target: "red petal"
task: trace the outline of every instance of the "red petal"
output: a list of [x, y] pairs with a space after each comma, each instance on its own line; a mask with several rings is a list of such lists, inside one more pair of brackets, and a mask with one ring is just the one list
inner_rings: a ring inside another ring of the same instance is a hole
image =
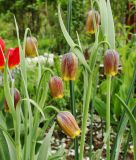
[[5, 43], [1, 37], [0, 38], [0, 47], [1, 45], [0, 51], [2, 49], [3, 52], [5, 49]]
[[6, 54], [6, 58], [8, 58], [8, 67], [11, 69], [17, 66], [20, 62], [20, 56], [19, 47], [15, 48], [16, 49], [12, 48], [9, 48]]
[[4, 57], [2, 51], [0, 49], [0, 70], [4, 68]]

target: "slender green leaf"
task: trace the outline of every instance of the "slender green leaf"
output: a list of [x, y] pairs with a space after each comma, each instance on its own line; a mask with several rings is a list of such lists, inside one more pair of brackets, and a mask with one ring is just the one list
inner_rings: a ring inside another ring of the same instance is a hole
[[36, 107], [39, 111], [43, 117], [45, 121], [45, 117], [43, 112], [39, 105], [34, 101], [35, 100], [24, 98], [26, 99], [23, 99], [21, 100], [28, 101]]
[[61, 15], [60, 8], [60, 4], [58, 7], [58, 13], [60, 26], [64, 36], [67, 42], [71, 48], [74, 54], [76, 54], [76, 55], [79, 59], [80, 62], [90, 71], [89, 65], [87, 63], [84, 57], [84, 56], [81, 51], [80, 47], [76, 44], [74, 42], [67, 31], [63, 22]]
[[0, 159], [5, 160], [10, 159], [8, 147], [6, 140], [3, 134], [3, 132], [0, 128]]
[[[134, 149], [135, 147], [136, 148], [136, 120], [132, 113], [131, 112], [129, 108], [126, 104], [121, 98], [122, 97], [119, 97], [116, 93], [116, 96], [119, 100], [123, 106], [126, 112], [126, 113], [128, 116], [130, 122], [132, 133], [133, 141], [134, 145]], [[134, 159], [136, 160], [136, 149], [135, 149], [134, 150]]]
[[108, 20], [108, 41], [113, 49], [115, 49], [115, 31], [113, 18], [112, 13], [110, 2], [111, 1], [107, 0], [107, 6]]
[[15, 144], [11, 141], [10, 137], [4, 132], [3, 133], [7, 143], [10, 157], [10, 160], [13, 160], [11, 159], [16, 160], [17, 159], [16, 154]]
[[49, 154], [48, 153], [50, 148], [51, 142], [50, 143], [51, 139], [55, 125], [55, 123], [51, 128], [43, 141], [43, 142], [39, 150], [39, 152], [37, 160], [48, 160], [48, 156]]
[[101, 19], [101, 25], [102, 31], [105, 37], [109, 36], [108, 35], [108, 21], [107, 8], [106, 1], [104, 0], [99, 0], [99, 1], [98, 5], [99, 4]]

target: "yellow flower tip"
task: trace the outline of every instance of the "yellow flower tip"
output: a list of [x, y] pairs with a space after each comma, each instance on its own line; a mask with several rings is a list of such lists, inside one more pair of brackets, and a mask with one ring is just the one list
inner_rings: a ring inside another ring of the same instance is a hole
[[61, 94], [53, 98], [55, 99], [59, 99], [63, 98], [63, 96], [65, 95]]
[[75, 77], [68, 77], [64, 76], [63, 79], [64, 81], [68, 81], [72, 80], [75, 81]]

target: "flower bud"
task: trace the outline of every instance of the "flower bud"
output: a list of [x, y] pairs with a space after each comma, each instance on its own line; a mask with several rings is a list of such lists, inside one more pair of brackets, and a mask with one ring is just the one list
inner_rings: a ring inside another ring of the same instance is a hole
[[78, 60], [76, 56], [74, 55], [76, 54], [71, 53], [67, 53], [63, 55], [61, 65], [62, 77], [65, 81], [74, 80], [75, 80], [78, 67]]
[[[98, 12], [94, 10], [90, 10], [88, 13], [87, 19], [86, 22], [86, 32], [92, 34], [94, 34], [96, 29], [97, 28], [98, 28], [98, 27], [100, 23], [100, 16]], [[96, 28], [95, 27], [95, 22], [96, 24]]]
[[55, 76], [51, 77], [51, 78], [49, 82], [49, 86], [51, 93], [52, 97], [55, 98], [62, 98], [63, 96], [63, 83], [61, 78], [56, 76]]
[[38, 43], [36, 38], [34, 37], [27, 37], [25, 47], [25, 56], [28, 57], [36, 57], [37, 53]]
[[[20, 95], [19, 91], [15, 88], [14, 89], [14, 106], [16, 110], [16, 107], [20, 99]], [[4, 108], [7, 113], [9, 110], [9, 108], [6, 100], [5, 98], [4, 104]]]
[[81, 133], [79, 132], [81, 132], [79, 127], [78, 126], [78, 125], [74, 117], [70, 112], [66, 111], [62, 111], [58, 113], [57, 116], [57, 121], [59, 125], [62, 129], [66, 135], [74, 139], [76, 137]]
[[119, 54], [115, 51], [111, 49], [110, 49], [106, 51], [104, 58], [104, 74], [107, 75], [115, 76], [118, 72], [119, 58]]

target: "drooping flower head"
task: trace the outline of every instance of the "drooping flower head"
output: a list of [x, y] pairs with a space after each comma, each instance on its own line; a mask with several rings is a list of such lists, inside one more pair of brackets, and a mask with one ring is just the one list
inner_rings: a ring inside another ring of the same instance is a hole
[[[95, 10], [90, 10], [88, 13], [88, 14], [86, 22], [86, 32], [92, 34], [96, 33], [95, 32], [95, 31], [98, 27], [100, 23], [100, 17], [99, 13]], [[95, 23], [93, 22], [96, 22], [96, 28], [95, 27]]]
[[51, 93], [52, 97], [55, 98], [62, 98], [64, 96], [63, 93], [63, 83], [61, 78], [57, 76], [53, 76], [53, 78], [52, 76], [49, 82], [49, 86]]
[[[20, 93], [15, 87], [14, 90], [14, 107], [16, 110], [16, 107], [20, 99]], [[4, 105], [4, 109], [7, 113], [9, 111], [9, 107], [5, 98]]]
[[38, 43], [36, 38], [34, 37], [27, 37], [25, 47], [25, 56], [28, 57], [35, 57], [37, 54]]
[[81, 132], [79, 127], [74, 117], [70, 112], [66, 111], [62, 111], [58, 113], [57, 116], [57, 121], [59, 125], [62, 129], [66, 135], [74, 139], [75, 137], [79, 136], [80, 132]]
[[14, 68], [18, 65], [19, 65], [20, 61], [20, 56], [19, 47], [15, 48], [9, 48], [5, 56], [6, 58], [7, 60], [8, 58], [8, 65], [9, 69], [13, 69]]
[[61, 65], [62, 77], [65, 81], [74, 80], [75, 80], [77, 72], [78, 66], [78, 60], [76, 56], [74, 55], [76, 54], [74, 54], [70, 52], [71, 53], [67, 53], [63, 55]]
[[104, 74], [107, 75], [115, 76], [118, 72], [119, 59], [119, 55], [118, 52], [114, 51], [116, 50], [108, 49], [110, 50], [107, 50], [104, 56]]

